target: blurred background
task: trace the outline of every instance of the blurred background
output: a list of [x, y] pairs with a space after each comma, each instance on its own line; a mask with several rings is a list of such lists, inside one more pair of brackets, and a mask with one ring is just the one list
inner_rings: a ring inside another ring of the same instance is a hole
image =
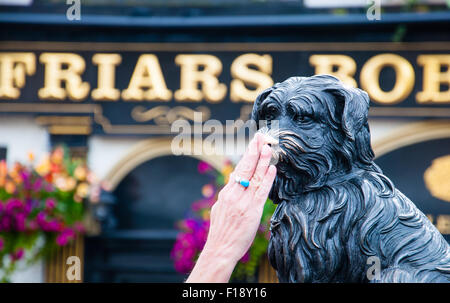
[[[351, 0], [172, 0], [162, 1], [140, 0], [0, 0], [0, 262], [2, 281], [19, 282], [181, 282], [192, 267], [207, 234], [208, 210], [239, 154], [203, 153], [174, 156], [171, 144], [175, 135], [170, 126], [174, 120], [183, 119], [193, 126], [209, 120], [248, 120], [254, 98], [264, 89], [291, 76], [309, 76], [323, 73], [334, 74], [346, 83], [366, 90], [371, 98], [370, 125], [376, 162], [401, 190], [429, 217], [446, 239], [450, 240], [450, 16], [449, 0], [385, 0], [381, 1]], [[267, 223], [274, 208], [269, 200], [257, 239], [233, 276], [235, 281], [277, 281], [264, 255], [268, 234]], [[81, 274], [80, 279], [67, 276], [69, 256], [79, 256]], [[201, 119], [194, 121], [194, 113], [202, 113]]]

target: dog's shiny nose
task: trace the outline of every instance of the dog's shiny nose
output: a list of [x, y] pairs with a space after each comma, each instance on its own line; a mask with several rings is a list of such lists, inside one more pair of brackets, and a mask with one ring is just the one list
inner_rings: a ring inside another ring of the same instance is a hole
[[266, 144], [270, 146], [272, 151], [272, 155], [270, 163], [271, 165], [275, 165], [278, 163], [280, 155], [280, 147], [278, 138], [275, 135], [275, 133], [266, 127], [264, 127], [257, 131], [262, 134]]

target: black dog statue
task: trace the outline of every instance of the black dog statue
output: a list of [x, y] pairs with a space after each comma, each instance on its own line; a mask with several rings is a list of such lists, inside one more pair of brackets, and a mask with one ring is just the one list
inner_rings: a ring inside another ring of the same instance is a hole
[[[310, 77], [293, 77], [262, 92], [255, 101], [251, 118], [256, 121], [266, 120], [270, 130], [273, 121], [277, 121], [279, 146], [277, 176], [269, 197], [278, 205], [271, 221], [271, 234], [268, 251], [270, 263], [276, 270], [280, 282], [450, 282], [450, 246], [424, 214], [404, 195], [398, 190], [373, 161], [374, 155], [371, 147], [368, 121], [369, 97], [363, 90], [346, 86], [335, 77], [328, 75], [319, 75]], [[374, 271], [369, 275], [373, 264], [379, 264], [379, 275]]]

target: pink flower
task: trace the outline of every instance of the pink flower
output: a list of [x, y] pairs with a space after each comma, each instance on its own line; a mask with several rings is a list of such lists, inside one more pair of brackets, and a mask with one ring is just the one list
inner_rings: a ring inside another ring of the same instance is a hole
[[201, 161], [200, 161], [197, 168], [199, 173], [203, 174], [211, 169], [211, 167], [207, 162]]
[[28, 222], [28, 229], [32, 231], [34, 231], [38, 229], [39, 227], [39, 226], [36, 220], [32, 220]]
[[4, 216], [1, 221], [0, 223], [1, 229], [1, 230], [5, 231], [9, 231], [11, 227], [11, 218], [7, 216]]
[[24, 209], [24, 211], [27, 215], [28, 214], [32, 211], [33, 207], [34, 201], [30, 199], [27, 199]]
[[61, 246], [65, 246], [68, 242], [68, 237], [63, 233], [62, 233], [57, 236], [56, 241], [57, 245]]
[[74, 230], [78, 233], [83, 233], [85, 232], [85, 228], [82, 222], [75, 222], [74, 225]]
[[258, 228], [258, 231], [264, 233], [266, 229], [267, 228], [263, 225], [265, 224], [260, 224]]
[[16, 209], [21, 209], [23, 206], [23, 202], [18, 199], [10, 199], [7, 203], [5, 208], [5, 212], [9, 214], [13, 212]]
[[36, 217], [36, 221], [39, 226], [45, 231], [46, 231], [47, 227], [46, 215], [45, 213], [41, 211], [41, 213], [40, 211]]
[[249, 251], [248, 250], [240, 260], [241, 263], [247, 263], [249, 261], [250, 257]]
[[54, 188], [52, 184], [50, 183], [44, 183], [44, 190], [47, 192], [53, 192], [54, 190]]
[[197, 227], [198, 223], [193, 219], [189, 218], [185, 220], [184, 223], [187, 229], [192, 232], [193, 231], [198, 228]]
[[43, 179], [39, 177], [39, 178], [36, 179], [32, 186], [32, 190], [36, 192], [40, 191], [43, 185]]
[[26, 217], [25, 214], [21, 213], [17, 213], [15, 217], [15, 226], [17, 231], [21, 232], [25, 230], [25, 221]]
[[10, 255], [12, 261], [16, 261], [21, 259], [24, 255], [24, 249], [22, 248], [20, 248], [18, 249]]
[[45, 203], [45, 207], [47, 211], [51, 211], [55, 208], [56, 204], [56, 203], [55, 199], [51, 198], [47, 198], [49, 199], [46, 199]]
[[47, 227], [48, 231], [55, 232], [59, 232], [63, 231], [64, 227], [64, 223], [55, 219], [54, 220], [47, 222]]
[[72, 229], [68, 228], [67, 228], [64, 230], [57, 236], [56, 241], [57, 245], [62, 246], [66, 245], [70, 240], [74, 239], [76, 234], [75, 233]]

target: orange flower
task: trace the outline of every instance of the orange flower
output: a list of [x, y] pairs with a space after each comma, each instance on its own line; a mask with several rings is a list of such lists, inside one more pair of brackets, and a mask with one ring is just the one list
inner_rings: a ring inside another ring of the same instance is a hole
[[61, 164], [63, 160], [64, 155], [64, 151], [62, 147], [57, 147], [53, 152], [50, 159], [52, 163], [57, 164]]
[[50, 165], [50, 169], [51, 173], [59, 173], [63, 170], [61, 165], [59, 164], [51, 163]]
[[86, 167], [82, 166], [79, 166], [75, 169], [74, 174], [75, 178], [80, 181], [84, 181], [86, 179], [87, 175], [87, 171]]
[[79, 197], [86, 198], [88, 196], [89, 192], [89, 185], [87, 183], [83, 182], [84, 183], [79, 184], [76, 191], [76, 195], [81, 196]]
[[74, 197], [74, 201], [78, 203], [82, 202], [82, 199], [79, 195], [75, 194]]
[[0, 163], [0, 176], [2, 177], [6, 177], [7, 173], [8, 175], [8, 170], [6, 161], [5, 160], [1, 160]]
[[29, 162], [33, 162], [35, 158], [34, 153], [30, 151], [28, 154], [28, 158]]
[[73, 190], [76, 186], [77, 183], [75, 179], [71, 177], [70, 177], [66, 179], [66, 187], [67, 191], [69, 191]]
[[20, 175], [20, 171], [22, 170], [22, 166], [18, 163], [15, 163], [12, 170], [9, 171], [9, 175], [13, 180], [15, 183], [20, 184], [22, 181], [22, 179]]
[[211, 184], [207, 184], [202, 187], [202, 195], [206, 198], [207, 198], [211, 197], [214, 193], [214, 188]]
[[203, 220], [207, 221], [210, 220], [210, 210], [205, 210], [204, 212], [203, 210], [202, 216]]
[[40, 175], [43, 176], [47, 175], [50, 171], [50, 160], [48, 156], [44, 158], [44, 159], [40, 164], [35, 167], [36, 172]]
[[77, 183], [75, 179], [71, 177], [57, 176], [55, 179], [54, 183], [57, 188], [63, 191], [71, 191], [76, 187], [76, 183]]
[[13, 182], [9, 181], [7, 181], [5, 185], [5, 189], [7, 193], [12, 194], [15, 192], [16, 188], [15, 184]]
[[226, 163], [222, 169], [222, 173], [224, 176], [225, 181], [224, 179], [225, 184], [228, 183], [229, 176], [232, 172], [233, 170], [233, 166], [231, 164], [227, 163]]

